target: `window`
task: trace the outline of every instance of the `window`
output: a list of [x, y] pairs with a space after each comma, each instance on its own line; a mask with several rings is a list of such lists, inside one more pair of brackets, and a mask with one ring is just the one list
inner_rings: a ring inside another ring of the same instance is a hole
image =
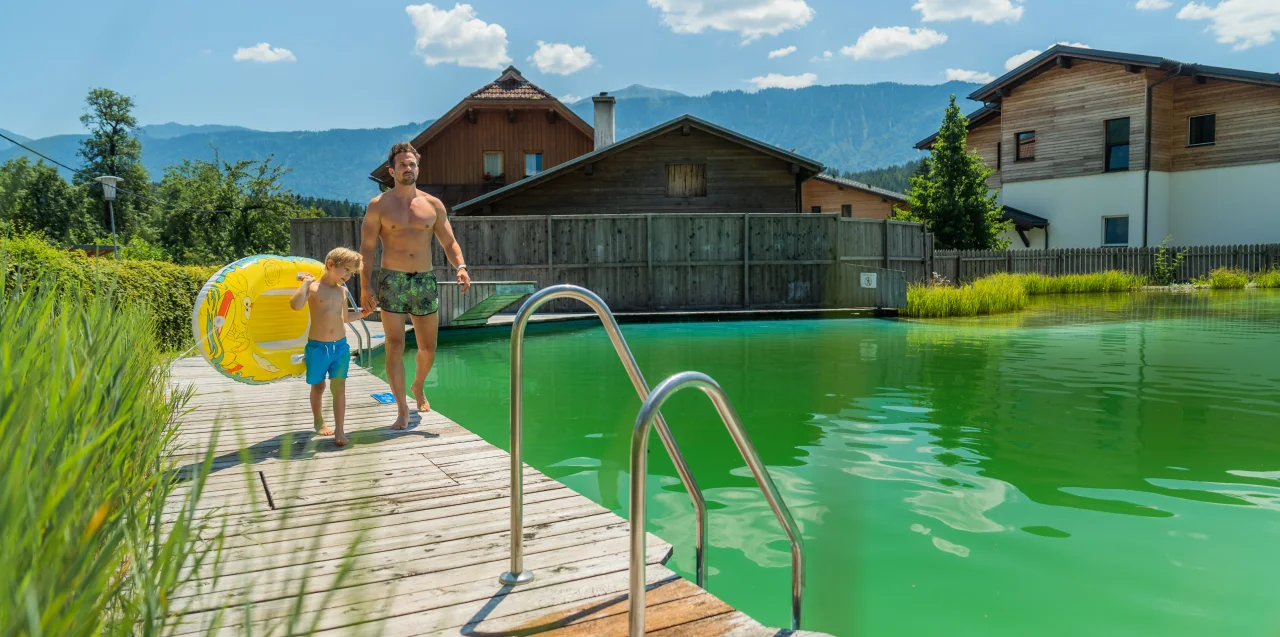
[[1188, 124], [1188, 146], [1214, 145], [1216, 140], [1216, 114], [1205, 114], [1196, 116], [1189, 117]]
[[1031, 161], [1035, 159], [1035, 151], [1036, 133], [1034, 131], [1016, 133], [1016, 146], [1015, 161]]
[[1128, 245], [1129, 241], [1129, 220], [1128, 216], [1118, 216], [1116, 217], [1106, 217], [1103, 219], [1104, 225], [1104, 245]]
[[500, 177], [504, 174], [503, 167], [503, 152], [484, 152], [484, 169], [485, 177], [490, 179]]
[[526, 152], [525, 157], [525, 176], [531, 176], [542, 172], [543, 166], [542, 160], [543, 156], [542, 153]]
[[1106, 120], [1105, 125], [1106, 140], [1105, 145], [1105, 172], [1124, 171], [1129, 170], [1130, 142], [1130, 118], [1125, 118]]
[[998, 141], [997, 145], [996, 162], [996, 170], [998, 171], [1002, 169], [1002, 143]]
[[668, 164], [667, 169], [667, 197], [707, 197], [706, 164]]
[[815, 205], [816, 206], [811, 206], [811, 208], [810, 212], [813, 214], [820, 214], [822, 211], [821, 206]]
[[845, 218], [852, 218], [852, 204], [841, 204], [841, 216]]

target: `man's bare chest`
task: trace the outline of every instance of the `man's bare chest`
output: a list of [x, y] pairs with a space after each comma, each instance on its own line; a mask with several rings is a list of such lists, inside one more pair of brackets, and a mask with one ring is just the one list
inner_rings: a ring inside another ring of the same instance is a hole
[[432, 207], [424, 203], [415, 203], [409, 206], [396, 206], [382, 214], [382, 225], [384, 230], [394, 231], [401, 230], [432, 231], [436, 221], [437, 215]]

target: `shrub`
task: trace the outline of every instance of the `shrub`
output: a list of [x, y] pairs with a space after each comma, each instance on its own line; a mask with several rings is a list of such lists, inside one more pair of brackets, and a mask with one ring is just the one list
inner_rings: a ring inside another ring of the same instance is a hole
[[1219, 268], [1210, 272], [1209, 279], [1209, 285], [1211, 289], [1244, 289], [1248, 283], [1248, 276], [1244, 271], [1234, 268]]
[[1143, 285], [1144, 278], [1131, 274], [1114, 270], [1097, 273], [1073, 275], [1049, 276], [1038, 274], [1029, 274], [1019, 275], [1029, 294], [1034, 295], [1080, 293], [1120, 292], [1132, 290]]
[[7, 289], [12, 287], [16, 275], [30, 280], [47, 279], [64, 291], [82, 291], [92, 296], [109, 294], [119, 305], [143, 307], [150, 315], [153, 338], [162, 349], [175, 350], [191, 343], [190, 318], [195, 298], [202, 286], [216, 270], [210, 267], [180, 266], [165, 262], [93, 257], [51, 246], [34, 236], [13, 238], [0, 238], [0, 261], [3, 265]]
[[1275, 268], [1259, 273], [1254, 280], [1255, 286], [1259, 288], [1280, 288], [1280, 268]]
[[1165, 237], [1158, 249], [1152, 264], [1151, 283], [1158, 286], [1172, 286], [1176, 280], [1176, 272], [1186, 254], [1186, 249], [1173, 255], [1167, 254], [1167, 244], [1170, 237]]
[[994, 314], [1016, 311], [1024, 308], [1028, 300], [1026, 287], [1017, 275], [998, 274], [978, 280], [971, 284], [959, 287], [946, 287], [915, 284], [909, 286], [905, 314], [912, 317], [925, 318], [960, 317]]

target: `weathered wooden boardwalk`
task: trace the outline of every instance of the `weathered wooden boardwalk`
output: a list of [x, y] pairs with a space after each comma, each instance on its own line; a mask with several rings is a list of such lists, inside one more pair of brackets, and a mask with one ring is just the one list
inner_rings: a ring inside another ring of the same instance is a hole
[[[199, 357], [174, 363], [173, 384], [194, 387], [195, 394], [182, 421], [174, 459], [180, 466], [198, 462], [210, 445], [212, 432], [221, 429], [214, 445], [214, 471], [196, 507], [205, 521], [227, 533], [218, 567], [202, 563], [174, 602], [184, 612], [178, 634], [283, 634], [312, 629], [321, 634], [418, 635], [623, 635], [627, 634], [628, 522], [532, 468], [525, 467], [525, 562], [537, 579], [513, 589], [497, 582], [509, 558], [509, 454], [438, 413], [415, 415], [408, 431], [389, 430], [395, 406], [377, 403], [369, 395], [389, 389], [381, 380], [352, 364], [348, 388], [348, 447], [312, 435], [307, 388], [300, 380], [254, 387], [222, 378]], [[648, 541], [647, 633], [651, 635], [777, 635], [802, 634], [766, 628], [665, 567], [671, 546], [651, 534]], [[175, 492], [170, 514], [177, 513], [189, 486]], [[291, 629], [286, 623], [291, 614], [300, 621]]]

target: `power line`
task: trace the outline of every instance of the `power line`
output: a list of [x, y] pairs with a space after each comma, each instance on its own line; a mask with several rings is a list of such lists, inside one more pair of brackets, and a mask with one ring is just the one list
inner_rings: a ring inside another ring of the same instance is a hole
[[[142, 194], [133, 192], [117, 186], [116, 191], [140, 199], [146, 200], [175, 210], [206, 214], [225, 214], [236, 212], [235, 210], [204, 210], [188, 208], [180, 206]], [[77, 175], [85, 176], [92, 179], [93, 175], [81, 170], [70, 167], [0, 132], [0, 137], [21, 148], [48, 161], [53, 164]]]

